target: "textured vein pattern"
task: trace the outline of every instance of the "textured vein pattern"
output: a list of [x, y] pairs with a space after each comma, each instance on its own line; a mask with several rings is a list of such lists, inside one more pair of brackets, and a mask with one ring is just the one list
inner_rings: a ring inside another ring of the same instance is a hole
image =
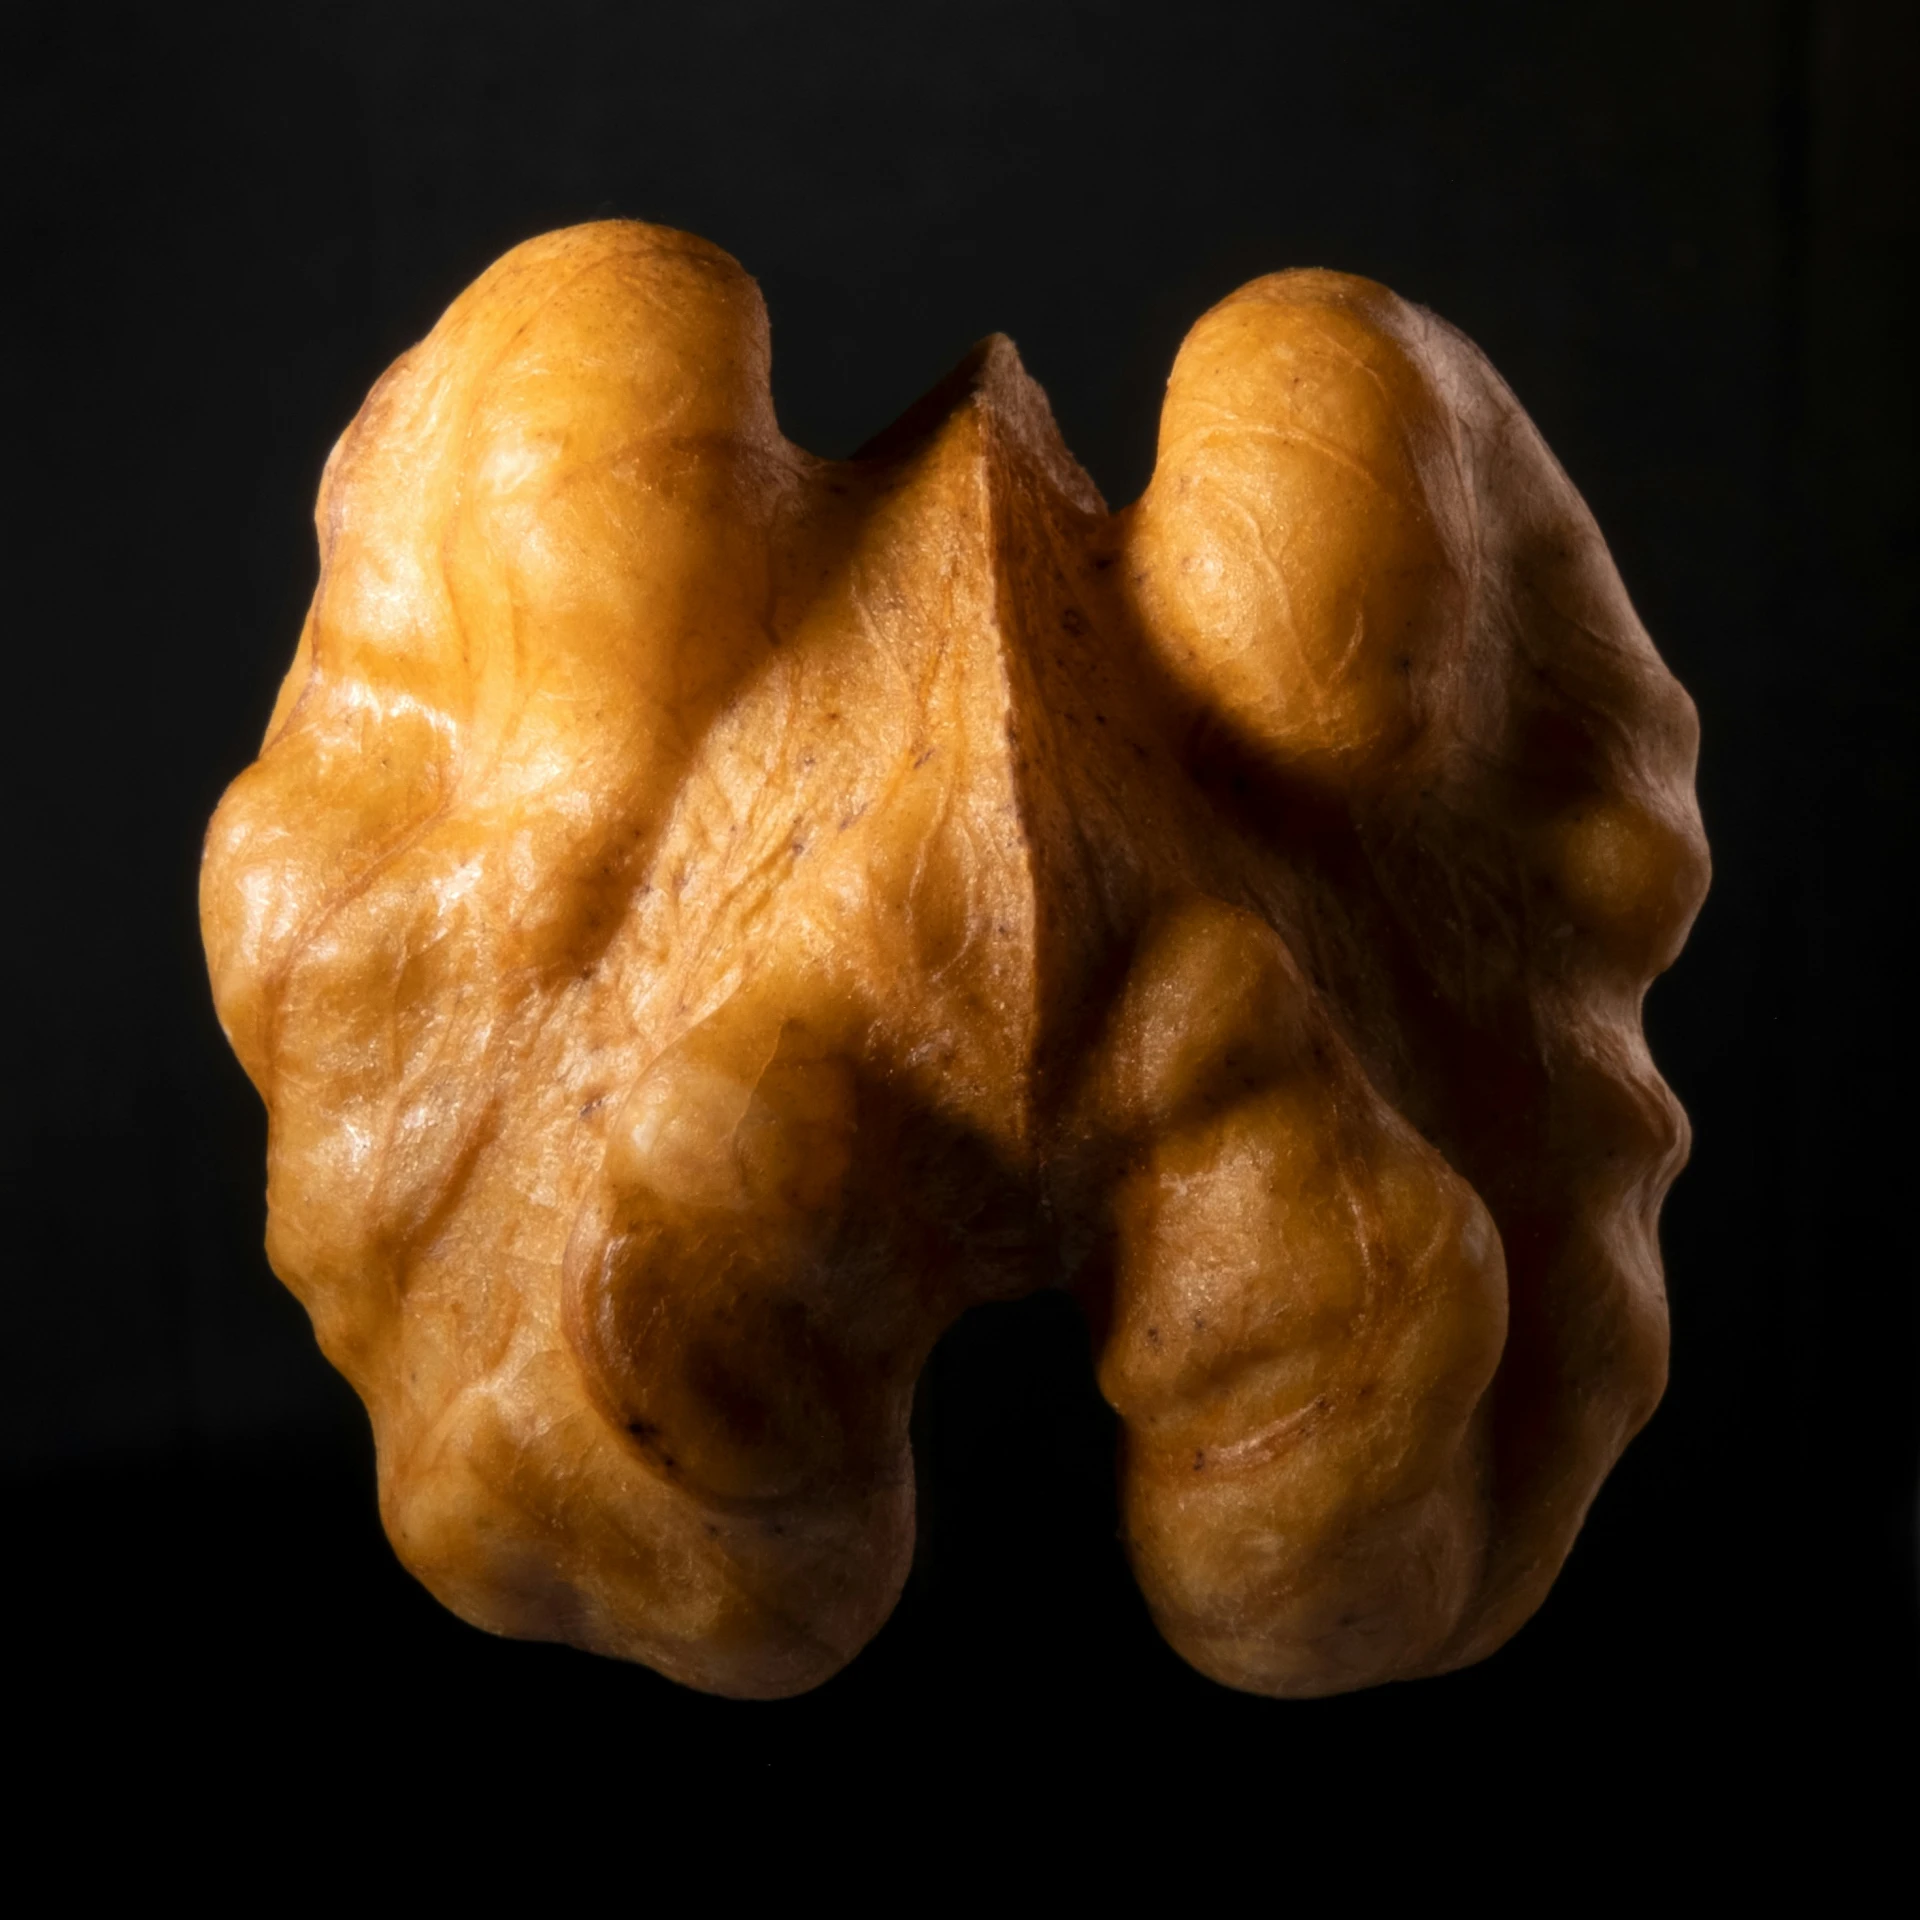
[[1662, 1392], [1667, 1344], [1656, 1212], [1685, 1155], [1685, 1122], [1643, 1047], [1640, 998], [1676, 953], [1705, 887], [1692, 710], [1636, 621], [1590, 517], [1509, 393], [1464, 339], [1371, 283], [1310, 271], [1257, 281], [1201, 319], [1174, 367], [1149, 491], [1114, 516], [1060, 444], [1044, 399], [997, 338], [852, 462], [817, 462], [776, 429], [760, 298], [731, 259], [685, 234], [613, 222], [546, 236], [499, 262], [380, 383], [330, 461], [319, 506], [320, 588], [260, 757], [226, 795], [207, 841], [202, 918], [221, 1020], [270, 1109], [269, 1254], [374, 1419], [386, 1529], [407, 1566], [470, 1621], [643, 1661], [696, 1687], [766, 1697], [817, 1685], [872, 1636], [900, 1591], [913, 1536], [908, 1407], [931, 1345], [969, 1304], [1064, 1284], [1086, 1307], [1103, 1391], [1120, 1414], [1126, 1539], [1157, 1621], [1185, 1657], [1229, 1685], [1316, 1694], [1462, 1665], [1497, 1647], [1543, 1598], [1603, 1477]]

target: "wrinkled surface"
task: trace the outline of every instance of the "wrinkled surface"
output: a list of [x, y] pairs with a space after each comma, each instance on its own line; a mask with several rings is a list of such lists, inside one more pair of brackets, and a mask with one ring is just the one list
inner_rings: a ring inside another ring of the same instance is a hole
[[630, 1658], [715, 1692], [774, 1697], [817, 1685], [873, 1635], [899, 1594], [914, 1538], [908, 1408], [929, 1348], [969, 1304], [1065, 1284], [1086, 1307], [1102, 1390], [1121, 1418], [1125, 1538], [1157, 1622], [1188, 1661], [1234, 1687], [1305, 1696], [1461, 1666], [1499, 1646], [1544, 1597], [1601, 1480], [1662, 1393], [1668, 1336], [1655, 1219], [1688, 1137], [1639, 1029], [1645, 985], [1674, 958], [1705, 887], [1692, 710], [1639, 626], [1589, 514], [1504, 385], [1463, 337], [1372, 283], [1317, 271], [1257, 280], [1200, 320], [1176, 361], [1148, 493], [1113, 516], [1058, 440], [1045, 400], [998, 338], [852, 462], [822, 463], [784, 441], [771, 410], [764, 308], [735, 262], [689, 235], [616, 222], [547, 235], [501, 260], [379, 384], [329, 462], [319, 509], [321, 583], [261, 755], [225, 796], [207, 841], [202, 916], [220, 1018], [271, 1112], [269, 1255], [374, 1420], [385, 1526], [404, 1563], [467, 1620]]

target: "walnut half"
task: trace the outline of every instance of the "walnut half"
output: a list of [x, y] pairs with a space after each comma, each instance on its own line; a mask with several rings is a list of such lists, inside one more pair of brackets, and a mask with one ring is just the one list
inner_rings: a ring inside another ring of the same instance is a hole
[[1147, 494], [1110, 515], [1006, 341], [996, 337], [854, 460], [821, 462], [782, 438], [769, 401], [767, 320], [754, 284], [726, 254], [683, 233], [611, 222], [540, 237], [493, 266], [380, 382], [328, 463], [318, 515], [323, 571], [260, 757], [226, 793], [206, 844], [202, 921], [221, 1021], [271, 1112], [269, 1256], [373, 1417], [386, 1528], [404, 1563], [466, 1620], [636, 1660], [716, 1693], [780, 1697], [822, 1682], [874, 1634], [901, 1590], [913, 1540], [908, 1408], [928, 1350], [969, 1304], [1066, 1285], [1087, 1310], [1103, 1392], [1121, 1416], [1125, 1536], [1157, 1622], [1193, 1665], [1236, 1688], [1309, 1696], [1458, 1667], [1495, 1649], [1541, 1602], [1604, 1475], [1662, 1394], [1668, 1336], [1655, 1219], [1688, 1137], [1639, 1026], [1647, 982], [1674, 959], [1706, 886], [1691, 703], [1656, 658], [1585, 507], [1504, 385], [1460, 334], [1370, 282], [1319, 271], [1259, 279], [1200, 319], [1174, 365]]

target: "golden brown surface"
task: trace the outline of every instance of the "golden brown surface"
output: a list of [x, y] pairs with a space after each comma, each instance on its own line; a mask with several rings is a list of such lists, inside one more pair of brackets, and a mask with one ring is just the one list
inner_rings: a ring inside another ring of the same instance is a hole
[[1136, 507], [1109, 516], [1006, 340], [994, 339], [856, 460], [818, 462], [778, 433], [758, 291], [727, 255], [682, 233], [615, 222], [546, 235], [501, 260], [381, 382], [331, 458], [320, 498], [321, 583], [260, 758], [225, 795], [206, 847], [202, 918], [221, 1020], [271, 1111], [269, 1255], [373, 1416], [386, 1529], [406, 1565], [469, 1621], [635, 1659], [714, 1692], [777, 1697], [828, 1678], [878, 1629], [899, 1593], [914, 1538], [907, 1413], [928, 1350], [969, 1304], [1064, 1283], [1088, 1311], [1103, 1391], [1120, 1414], [1126, 1538], [1156, 1620], [1187, 1660], [1234, 1687], [1302, 1696], [1446, 1669], [1484, 1657], [1539, 1605], [1602, 1478], [1663, 1391], [1667, 1327], [1655, 1219], [1688, 1137], [1639, 1029], [1645, 985], [1675, 957], [1707, 881], [1692, 785], [1696, 720], [1638, 624], [1590, 516], [1508, 391], [1467, 340], [1372, 283], [1317, 271], [1258, 280], [1199, 321], [1173, 369], [1153, 483]]

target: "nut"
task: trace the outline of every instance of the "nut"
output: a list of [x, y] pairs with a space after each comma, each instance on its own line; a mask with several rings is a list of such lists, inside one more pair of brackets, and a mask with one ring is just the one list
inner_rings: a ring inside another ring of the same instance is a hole
[[908, 1408], [926, 1354], [968, 1305], [1062, 1284], [1086, 1307], [1103, 1391], [1121, 1416], [1125, 1535], [1157, 1622], [1188, 1661], [1236, 1688], [1307, 1696], [1461, 1666], [1496, 1648], [1542, 1600], [1604, 1475], [1661, 1396], [1668, 1338], [1655, 1217], [1688, 1138], [1638, 1024], [1647, 981], [1674, 959], [1706, 885], [1691, 706], [1645, 638], [1588, 512], [1503, 384], [1460, 334], [1369, 282], [1317, 271], [1257, 280], [1200, 320], [1175, 363], [1147, 494], [1113, 515], [1061, 445], [1044, 398], [998, 337], [853, 461], [816, 461], [777, 430], [758, 290], [717, 248], [662, 228], [610, 222], [544, 236], [502, 259], [379, 384], [329, 461], [318, 514], [322, 578], [260, 757], [230, 788], [208, 834], [201, 910], [221, 1021], [271, 1112], [268, 1253], [374, 1420], [385, 1527], [404, 1563], [468, 1621], [642, 1661], [694, 1687], [763, 1698], [813, 1687], [854, 1655], [894, 1605], [913, 1543]]

